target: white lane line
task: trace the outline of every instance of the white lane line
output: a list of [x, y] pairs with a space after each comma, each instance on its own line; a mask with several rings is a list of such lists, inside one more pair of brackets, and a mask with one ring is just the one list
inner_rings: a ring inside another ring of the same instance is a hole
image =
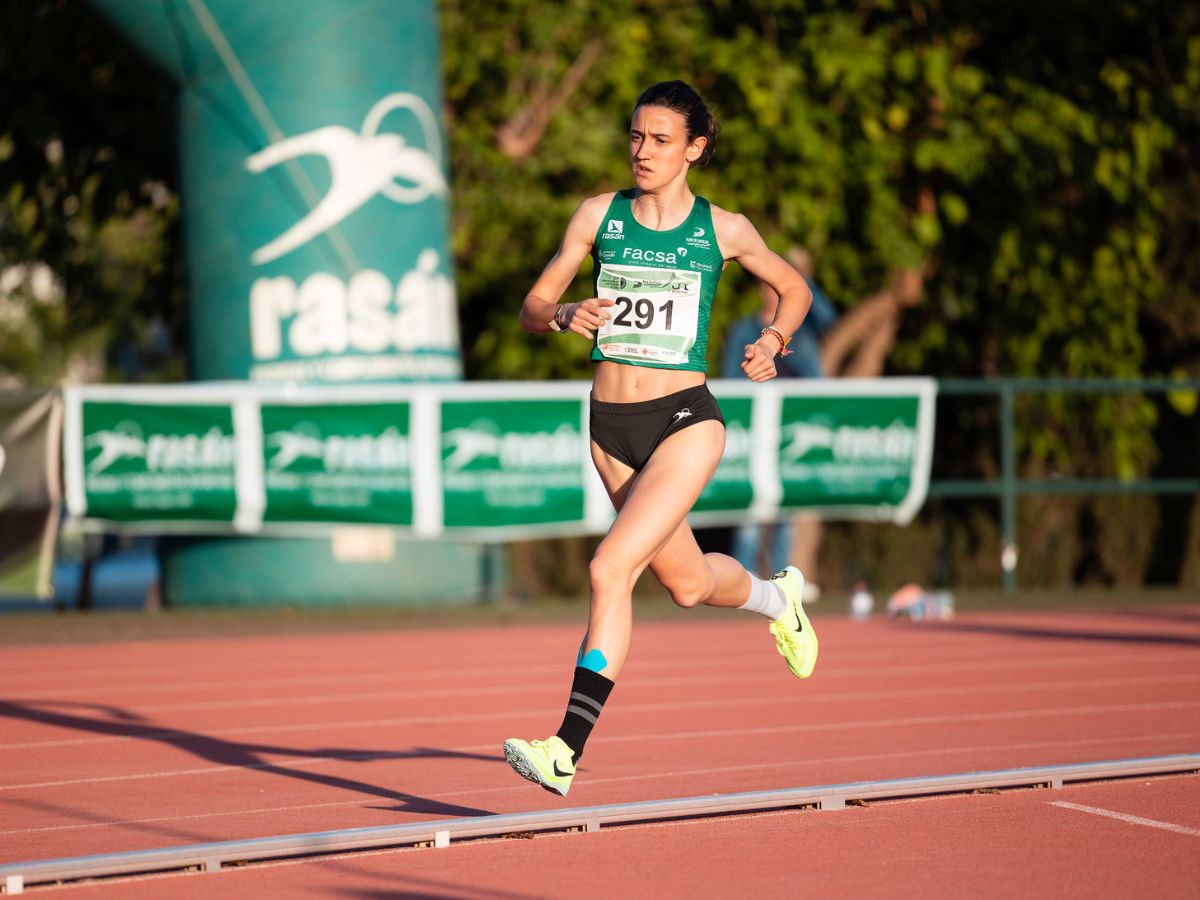
[[1110, 818], [1125, 822], [1129, 824], [1155, 828], [1200, 838], [1200, 830], [1184, 826], [1100, 808], [1063, 801], [1053, 801], [1051, 805], [1067, 809], [1071, 809], [1091, 814]]
[[[940, 747], [848, 756], [843, 754], [822, 758], [805, 758], [797, 762], [805, 767], [833, 763], [877, 762], [903, 758], [948, 756], [1003, 751], [1021, 751], [1118, 744], [1140, 744], [1166, 739], [1185, 740], [1200, 737], [1200, 732], [1126, 736], [1103, 739], [1086, 738], [1077, 740], [1032, 742], [956, 747]], [[366, 803], [377, 803], [378, 797], [362, 799], [244, 809], [229, 809], [215, 812], [46, 826], [0, 831], [0, 836], [160, 823], [213, 818], [222, 818], [338, 807], [361, 807]], [[634, 775], [588, 778], [587, 785], [620, 784], [639, 781], [726, 774], [778, 768], [778, 761], [760, 763], [650, 772]], [[425, 799], [436, 803], [449, 798], [488, 794], [528, 791], [527, 785], [518, 784], [501, 787], [475, 788], [431, 793]], [[449, 748], [448, 753], [467, 753], [495, 750], [495, 743]]]
[[[633, 734], [597, 737], [593, 741], [612, 742], [686, 740], [770, 735], [790, 733], [829, 732], [944, 724], [959, 725], [971, 723], [1114, 713], [1131, 715], [1151, 711], [1200, 707], [1200, 701], [1172, 701], [1152, 704], [1133, 704], [1006, 711], [1002, 712], [867, 720], [683, 732]], [[235, 765], [223, 765], [20, 784], [0, 785], [0, 792], [91, 784], [145, 780], [281, 767], [299, 768], [341, 761], [385, 761], [394, 754], [373, 752], [296, 759], [293, 754], [280, 755], [268, 761]], [[422, 721], [460, 724], [469, 721], [532, 719], [544, 717], [545, 710], [500, 712], [470, 716], [449, 716]], [[706, 702], [691, 704], [656, 704], [639, 707], [640, 711], [654, 710], [675, 711], [687, 707], [711, 708], [714, 704]], [[624, 708], [620, 714], [628, 714], [631, 710]], [[410, 758], [400, 751], [399, 758]]]
[[[852, 701], [1006, 693], [1027, 689], [1040, 691], [1088, 688], [1184, 684], [1200, 682], [1200, 674], [1185, 674], [1056, 681], [1008, 682], [988, 685], [945, 685], [936, 687], [844, 692], [829, 691], [804, 698], [804, 704], [832, 703], [839, 704]], [[208, 737], [312, 731], [346, 727], [376, 727], [380, 722], [394, 724], [432, 724], [455, 720], [447, 717], [418, 717], [406, 719], [331, 721], [194, 730], [175, 729], [165, 725], [156, 730], [131, 735], [70, 738], [0, 744], [0, 751], [72, 747], [141, 740], [162, 740], [198, 734]], [[265, 698], [242, 701], [219, 701], [135, 707], [138, 714], [261, 707], [276, 708], [336, 703], [511, 694], [510, 685], [458, 689], [317, 695], [305, 697]], [[764, 681], [760, 675], [739, 676], [716, 675], [691, 677], [642, 678], [628, 688], [688, 686], [707, 683], [722, 684], [754, 684]], [[776, 696], [697, 701], [689, 705], [696, 708], [775, 704], [781, 702]], [[636, 704], [624, 707], [622, 711], [650, 711], [688, 708], [689, 704]], [[101, 727], [119, 728], [124, 723], [103, 719], [87, 720]], [[64, 724], [54, 727], [86, 729], [87, 724], [72, 726]], [[558, 692], [561, 688], [555, 684], [541, 690]], [[55, 712], [55, 704], [45, 704], [49, 713]], [[29, 709], [36, 711], [41, 707], [35, 703]]]
[[[248, 726], [190, 731], [167, 726], [133, 735], [84, 737], [0, 744], [0, 751], [75, 747], [138, 741], [170, 741], [199, 734], [207, 738], [321, 731], [336, 729], [423, 725], [492, 720], [496, 713], [471, 715], [406, 717], [370, 720], [351, 720]], [[1200, 674], [1167, 676], [1018, 683], [980, 686], [943, 686], [931, 688], [836, 693], [829, 692], [804, 698], [805, 704], [829, 703], [840, 704], [848, 701], [1004, 693], [1026, 688], [1044, 691], [1053, 689], [1186, 683], [1200, 681]], [[714, 708], [736, 706], [771, 705], [780, 702], [775, 696], [705, 700], [688, 703], [630, 704], [620, 708], [621, 713], [652, 712], [693, 708]], [[693, 686], [699, 682], [695, 678], [640, 679], [635, 687], [684, 685]], [[754, 683], [762, 679], [754, 677], [714, 677], [701, 677], [700, 682], [729, 683]], [[424, 698], [438, 693], [398, 692], [394, 694], [368, 695], [370, 699], [401, 699], [408, 696]], [[261, 704], [276, 707], [303, 705], [316, 698], [287, 698]], [[472, 694], [511, 693], [511, 687], [477, 688]], [[336, 700], [365, 699], [363, 695], [326, 695], [323, 699], [329, 702]], [[96, 719], [97, 726], [118, 727], [123, 723]], [[518, 712], [504, 715], [522, 715]]]
[[[160, 666], [144, 673], [147, 680], [153, 678], [155, 682], [101, 685], [92, 678], [88, 686], [40, 689], [7, 681], [6, 700], [22, 700], [95, 696], [99, 693], [109, 700], [116, 693], [130, 691], [141, 693], [229, 690], [243, 693], [248, 683], [258, 687], [299, 687], [311, 684], [352, 683], [358, 681], [433, 681], [462, 680], [470, 682], [487, 681], [493, 677], [566, 671], [561, 664], [511, 665], [479, 668], [459, 667], [449, 670], [413, 665], [369, 673], [269, 677], [251, 672], [236, 680], [219, 680], [198, 675], [195, 681], [162, 682], [163, 670]], [[947, 654], [938, 653], [938, 661], [926, 661], [888, 666], [890, 675], [940, 673], [1002, 669], [1035, 670], [1073, 666], [1079, 664], [1152, 663], [1157, 666], [1174, 661], [1195, 661], [1194, 652], [1178, 651], [1164, 654], [1087, 654], [1044, 656], [1020, 655], [980, 660], [978, 652], [947, 660]], [[861, 656], [868, 661], [866, 665], [842, 667], [828, 673], [826, 677], [849, 678], [877, 672], [879, 654], [845, 650], [838, 653], [842, 661]], [[678, 669], [695, 656], [631, 661], [628, 672], [660, 669]], [[731, 659], [737, 665], [755, 665], [761, 654], [749, 654]], [[727, 664], [730, 660], [725, 646], [720, 651]], [[211, 670], [224, 672], [227, 667]]]
[[863, 720], [790, 726], [773, 726], [737, 729], [717, 729], [684, 733], [649, 733], [625, 735], [620, 737], [604, 736], [595, 739], [601, 741], [659, 741], [679, 739], [689, 740], [753, 735], [765, 735], [802, 732], [818, 732], [929, 725], [963, 725], [984, 722], [1023, 719], [1052, 718], [1073, 715], [1094, 715], [1106, 713], [1125, 713], [1132, 714], [1168, 709], [1194, 708], [1200, 706], [1200, 701], [1170, 701], [1158, 703], [1093, 706], [1085, 707], [1064, 707], [1036, 710], [1017, 710], [992, 713], [958, 714], [904, 718]]

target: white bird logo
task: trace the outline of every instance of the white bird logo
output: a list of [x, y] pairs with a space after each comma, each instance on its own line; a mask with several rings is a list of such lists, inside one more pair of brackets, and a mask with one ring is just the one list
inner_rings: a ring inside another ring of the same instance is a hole
[[276, 471], [285, 469], [301, 458], [324, 459], [324, 443], [320, 435], [313, 426], [303, 423], [294, 430], [276, 432], [268, 435], [265, 442], [267, 446], [278, 450], [268, 463], [271, 470]]
[[453, 448], [451, 453], [444, 458], [444, 469], [451, 471], [459, 471], [479, 457], [500, 457], [501, 437], [493, 431], [490, 423], [482, 422], [474, 422], [471, 427], [450, 429], [443, 436], [443, 447]]
[[797, 422], [783, 428], [785, 441], [789, 442], [782, 449], [781, 457], [788, 462], [794, 462], [805, 456], [814, 448], [830, 448], [834, 446], [835, 434], [834, 430], [828, 426], [803, 422]]
[[142, 436], [140, 427], [136, 423], [122, 422], [117, 425], [115, 430], [101, 430], [86, 436], [84, 443], [85, 450], [100, 447], [100, 452], [87, 467], [88, 472], [95, 474], [102, 472], [119, 460], [126, 458], [146, 458], [147, 444]]
[[[278, 237], [256, 250], [251, 256], [252, 263], [259, 265], [272, 261], [298, 248], [337, 224], [379, 193], [398, 203], [415, 204], [431, 196], [446, 194], [448, 189], [443, 175], [439, 134], [434, 116], [428, 105], [418, 96], [410, 93], [394, 93], [384, 97], [373, 106], [365, 120], [360, 134], [342, 126], [327, 126], [276, 142], [245, 160], [247, 169], [256, 174], [301, 155], [325, 155], [330, 167], [331, 183], [327, 193], [308, 214]], [[378, 134], [378, 128], [386, 114], [398, 109], [406, 109], [412, 112], [421, 126], [427, 150], [408, 146], [403, 136], [393, 133]]]

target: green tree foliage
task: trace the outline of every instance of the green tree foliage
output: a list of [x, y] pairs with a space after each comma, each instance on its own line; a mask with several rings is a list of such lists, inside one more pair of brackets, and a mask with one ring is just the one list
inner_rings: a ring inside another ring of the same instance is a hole
[[1173, 4], [1088, 4], [904, 3], [740, 2], [682, 5], [656, 0], [573, 1], [554, 6], [522, 0], [485, 4], [442, 0], [447, 100], [454, 156], [456, 235], [465, 318], [483, 338], [471, 348], [477, 373], [493, 377], [542, 376], [546, 369], [576, 371], [578, 354], [568, 346], [534, 353], [511, 332], [512, 311], [551, 252], [574, 205], [585, 195], [629, 183], [624, 134], [633, 100], [642, 86], [678, 76], [700, 87], [725, 124], [713, 167], [693, 175], [694, 189], [749, 215], [777, 248], [801, 241], [817, 254], [820, 279], [845, 304], [879, 286], [896, 267], [925, 266], [929, 300], [905, 329], [892, 369], [977, 374], [1131, 375], [1161, 368], [1147, 357], [1138, 322], [1164, 295], [1159, 253], [1165, 236], [1165, 165], [1183, 127], [1195, 131], [1197, 44]]
[[[175, 178], [174, 87], [122, 41], [82, 0], [44, 0], [6, 4], [0, 16], [0, 380], [50, 385], [68, 376], [98, 378], [114, 354], [149, 342], [155, 329], [177, 324], [181, 302], [178, 251], [172, 232], [178, 204], [171, 185]], [[160, 374], [182, 377], [182, 366], [174, 362]]]

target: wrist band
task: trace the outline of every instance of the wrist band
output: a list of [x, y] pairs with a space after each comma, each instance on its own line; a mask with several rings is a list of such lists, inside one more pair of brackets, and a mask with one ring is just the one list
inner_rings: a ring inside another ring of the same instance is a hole
[[554, 314], [548, 324], [551, 331], [557, 333], [566, 333], [568, 330], [563, 323], [560, 323], [559, 318], [560, 313], [567, 307], [561, 304], [557, 306]]
[[769, 334], [777, 340], [779, 345], [779, 349], [776, 355], [781, 356], [787, 356], [793, 352], [786, 348], [786, 343], [781, 333], [771, 325], [762, 329], [760, 333], [760, 337], [764, 336]]

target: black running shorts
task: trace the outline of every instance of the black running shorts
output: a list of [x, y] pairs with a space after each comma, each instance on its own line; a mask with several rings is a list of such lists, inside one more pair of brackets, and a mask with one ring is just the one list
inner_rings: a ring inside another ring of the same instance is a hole
[[592, 398], [590, 404], [590, 438], [604, 451], [637, 471], [642, 470], [657, 447], [669, 436], [693, 424], [713, 419], [725, 425], [718, 403], [704, 383], [694, 387], [648, 401], [629, 403], [602, 402]]

